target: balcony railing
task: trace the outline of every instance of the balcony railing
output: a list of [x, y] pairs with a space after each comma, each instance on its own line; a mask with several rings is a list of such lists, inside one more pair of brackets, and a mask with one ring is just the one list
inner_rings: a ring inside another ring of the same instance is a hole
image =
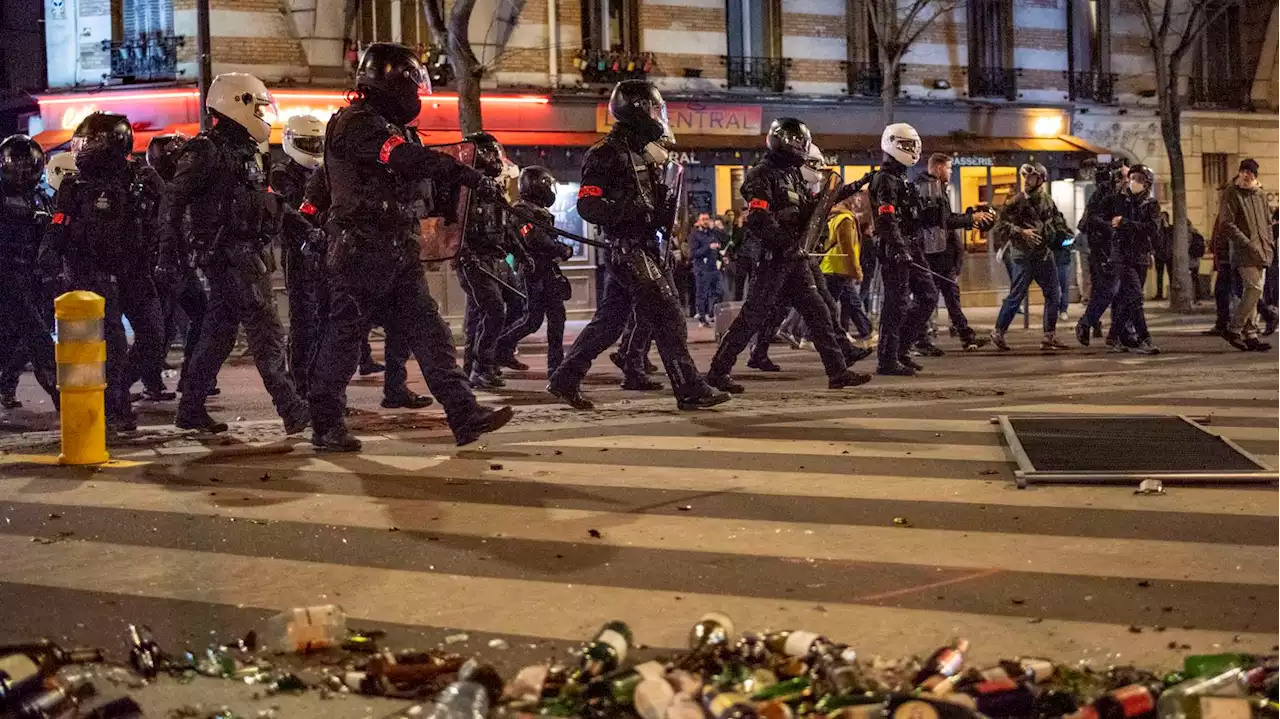
[[1072, 73], [1063, 73], [1068, 81], [1069, 100], [1084, 100], [1104, 104], [1109, 104], [1115, 101], [1115, 88], [1117, 75], [1113, 73], [1103, 73], [1088, 71], [1081, 71]]
[[108, 53], [110, 58], [109, 77], [128, 83], [156, 82], [177, 79], [177, 50], [185, 44], [187, 38], [180, 36], [167, 36], [152, 34], [124, 41], [102, 41], [102, 50]]
[[[877, 63], [850, 62], [846, 64], [846, 78], [848, 94], [853, 95], [873, 97], [880, 97], [884, 87], [884, 78], [881, 66]], [[894, 78], [896, 86], [898, 78]]]
[[739, 57], [721, 56], [726, 68], [726, 87], [731, 88], [752, 88], [768, 92], [783, 92], [787, 90], [787, 71], [791, 64], [791, 60], [786, 58], [756, 57]]
[[605, 51], [581, 50], [574, 60], [575, 66], [580, 70], [584, 83], [615, 83], [622, 80], [647, 78], [654, 64], [654, 57], [652, 53], [636, 53]]
[[1001, 98], [1012, 101], [1017, 99], [1017, 69], [971, 67], [969, 71], [969, 97]]
[[1215, 78], [1193, 77], [1189, 80], [1188, 95], [1188, 102], [1193, 107], [1207, 109], [1245, 109], [1250, 104], [1251, 82], [1240, 78]]

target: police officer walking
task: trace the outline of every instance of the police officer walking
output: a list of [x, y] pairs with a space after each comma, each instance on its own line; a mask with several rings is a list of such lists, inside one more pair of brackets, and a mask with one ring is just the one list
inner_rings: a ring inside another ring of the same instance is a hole
[[[263, 113], [274, 104], [263, 82], [248, 74], [228, 73], [214, 77], [205, 106], [217, 124], [184, 144], [170, 188], [170, 199], [160, 263], [161, 273], [174, 275], [192, 253], [210, 284], [210, 301], [198, 345], [189, 362], [175, 424], [178, 428], [217, 432], [226, 431], [227, 424], [214, 420], [205, 410], [205, 399], [215, 385], [219, 371], [233, 349], [238, 328], [243, 325], [254, 362], [288, 434], [300, 432], [309, 424], [307, 411], [286, 371], [283, 329], [274, 306], [270, 278], [274, 262], [268, 243], [280, 216], [276, 200], [268, 193], [257, 145], [269, 139], [271, 126]], [[183, 218], [190, 210], [192, 248], [187, 247]]]
[[[805, 123], [793, 118], [780, 118], [772, 122], [766, 138], [768, 152], [763, 160], [747, 172], [740, 191], [749, 211], [744, 224], [747, 233], [760, 237], [762, 251], [741, 310], [722, 339], [707, 374], [707, 382], [715, 388], [736, 394], [744, 389], [729, 376], [733, 366], [752, 336], [762, 331], [779, 307], [792, 304], [802, 316], [826, 370], [831, 390], [861, 385], [871, 380], [870, 375], [849, 371], [848, 366], [869, 353], [854, 347], [844, 332], [836, 334], [828, 305], [819, 294], [803, 237], [817, 202], [809, 190], [801, 168], [810, 152], [811, 134]], [[756, 342], [768, 341], [767, 335], [761, 335]]]
[[[469, 380], [474, 389], [491, 389], [504, 386], [505, 382], [500, 378], [496, 352], [498, 340], [505, 330], [508, 307], [519, 302], [511, 283], [514, 278], [505, 265], [510, 246], [505, 211], [497, 203], [472, 200], [470, 204], [461, 251], [456, 263], [459, 280], [467, 298], [465, 313], [466, 348], [464, 354], [464, 370], [469, 370]], [[475, 145], [476, 168], [488, 178], [496, 179], [503, 173], [504, 154], [500, 144], [491, 134], [480, 132], [464, 138]]]
[[530, 165], [521, 171], [518, 181], [518, 199], [514, 206], [525, 214], [537, 218], [541, 226], [518, 218], [512, 219], [530, 264], [524, 278], [527, 297], [524, 313], [521, 320], [509, 328], [498, 338], [495, 353], [499, 365], [510, 366], [516, 363], [515, 350], [520, 341], [540, 328], [545, 318], [547, 325], [547, 357], [548, 377], [557, 370], [564, 357], [563, 338], [566, 320], [565, 302], [571, 297], [571, 288], [568, 281], [561, 272], [558, 263], [572, 256], [572, 248], [544, 227], [554, 227], [554, 217], [548, 209], [555, 201], [556, 179], [546, 167]]
[[924, 368], [909, 356], [910, 345], [923, 335], [938, 301], [938, 289], [928, 271], [921, 241], [923, 231], [939, 224], [935, 213], [929, 213], [917, 186], [907, 180], [907, 171], [921, 159], [922, 147], [919, 135], [913, 127], [904, 123], [896, 123], [886, 127], [882, 133], [881, 144], [884, 160], [880, 169], [871, 180], [869, 190], [870, 204], [880, 245], [880, 268], [884, 291], [878, 346], [878, 375], [911, 376]]
[[[202, 281], [189, 253], [176, 267], [176, 274], [157, 273], [155, 277], [164, 319], [164, 336], [166, 343], [172, 335], [177, 309], [181, 309], [188, 321], [183, 346], [183, 357], [178, 387], [179, 393], [184, 390], [190, 362], [198, 345], [208, 302]], [[183, 145], [189, 138], [181, 133], [155, 135], [149, 142], [146, 155], [148, 164], [166, 184], [173, 182]]]
[[728, 394], [711, 389], [698, 372], [687, 348], [687, 325], [669, 270], [657, 244], [658, 231], [670, 229], [675, 217], [677, 192], [663, 183], [662, 173], [668, 154], [662, 143], [670, 138], [665, 102], [653, 84], [640, 80], [624, 80], [614, 87], [608, 109], [615, 122], [609, 134], [586, 152], [577, 207], [583, 219], [601, 227], [609, 245], [603, 295], [592, 320], [581, 332], [558, 370], [549, 378], [548, 392], [577, 409], [590, 409], [594, 405], [581, 394], [580, 384], [594, 359], [617, 341], [633, 309], [641, 332], [647, 325], [662, 359], [680, 410], [691, 410], [710, 407], [729, 400]]
[[[93, 291], [106, 299], [104, 334], [107, 345], [107, 386], [105, 408], [109, 430], [128, 431], [137, 428], [128, 388], [149, 369], [163, 361], [164, 349], [162, 318], [148, 260], [152, 256], [151, 239], [156, 236], [160, 202], [164, 194], [163, 182], [153, 169], [130, 160], [134, 136], [128, 119], [121, 114], [94, 112], [82, 121], [73, 134], [72, 147], [76, 155], [77, 175], [62, 182], [54, 198], [55, 211], [40, 251], [39, 264], [48, 278], [63, 273], [70, 288]], [[134, 330], [134, 345], [129, 349], [122, 316], [127, 315]]]
[[1151, 264], [1154, 245], [1160, 229], [1160, 209], [1153, 193], [1155, 182], [1154, 172], [1146, 165], [1138, 164], [1129, 168], [1127, 186], [1118, 196], [1111, 224], [1115, 231], [1111, 260], [1117, 279], [1118, 288], [1112, 320], [1114, 325], [1127, 332], [1132, 327], [1136, 341], [1131, 349], [1120, 343], [1111, 346], [1114, 351], [1130, 351], [1137, 354], [1154, 355], [1160, 353], [1152, 341], [1145, 317], [1143, 292], [1147, 271]]
[[414, 229], [420, 220], [412, 206], [421, 202], [420, 182], [427, 179], [445, 187], [459, 182], [474, 189], [483, 201], [501, 197], [495, 182], [446, 155], [423, 147], [415, 129], [407, 127], [420, 113], [419, 91], [427, 87], [426, 73], [411, 49], [397, 44], [376, 43], [368, 47], [357, 71], [355, 96], [350, 106], [336, 112], [327, 126], [325, 165], [331, 197], [327, 259], [330, 282], [330, 310], [311, 378], [309, 393], [315, 445], [322, 449], [357, 452], [362, 444], [345, 427], [341, 397], [359, 362], [360, 342], [370, 322], [377, 322], [394, 334], [399, 334], [420, 364], [431, 393], [441, 402], [458, 445], [465, 445], [506, 424], [513, 415], [509, 406], [496, 410], [479, 406], [456, 362], [451, 334], [426, 286]]
[[[52, 399], [56, 409], [59, 400], [54, 349], [46, 312], [42, 311], [45, 293], [36, 273], [37, 256], [50, 216], [50, 201], [39, 186], [44, 170], [44, 153], [36, 142], [24, 135], [13, 135], [0, 142], [0, 305], [4, 308], [0, 316], [0, 367], [8, 368], [11, 356], [14, 362], [30, 359], [36, 380]], [[7, 407], [20, 406], [7, 386], [4, 393]]]

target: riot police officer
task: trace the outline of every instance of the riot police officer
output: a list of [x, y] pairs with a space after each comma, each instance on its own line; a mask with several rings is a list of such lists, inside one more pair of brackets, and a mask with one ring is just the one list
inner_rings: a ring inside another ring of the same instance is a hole
[[1113, 346], [1117, 349], [1144, 355], [1159, 355], [1159, 349], [1153, 344], [1146, 320], [1143, 305], [1143, 288], [1160, 228], [1160, 206], [1154, 195], [1155, 179], [1154, 173], [1147, 165], [1135, 164], [1128, 171], [1126, 188], [1118, 195], [1111, 224], [1114, 230], [1111, 260], [1117, 279], [1118, 286], [1112, 320], [1114, 326], [1125, 332], [1132, 332], [1136, 340], [1131, 348], [1119, 342]]
[[[271, 126], [263, 113], [274, 103], [264, 84], [253, 76], [240, 73], [227, 73], [213, 78], [205, 105], [216, 125], [184, 143], [172, 184], [159, 271], [177, 275], [177, 268], [193, 254], [210, 284], [209, 304], [199, 342], [190, 360], [175, 424], [179, 428], [216, 432], [226, 431], [227, 425], [212, 418], [205, 409], [205, 399], [215, 385], [219, 370], [232, 351], [239, 326], [243, 326], [254, 362], [288, 434], [300, 432], [308, 425], [308, 413], [285, 369], [284, 332], [275, 307], [270, 278], [274, 263], [269, 244], [279, 221], [278, 203], [268, 191], [257, 144], [269, 139]], [[191, 248], [183, 231], [184, 216], [190, 210]]]
[[721, 341], [707, 374], [708, 384], [735, 394], [744, 389], [730, 377], [732, 367], [752, 336], [761, 332], [780, 305], [793, 304], [803, 317], [821, 358], [832, 390], [861, 385], [870, 380], [870, 376], [849, 370], [848, 365], [867, 355], [866, 351], [854, 347], [846, 335], [835, 333], [829, 308], [819, 294], [804, 244], [804, 233], [817, 204], [800, 169], [808, 156], [811, 143], [810, 131], [804, 123], [794, 118], [781, 118], [773, 121], [766, 136], [768, 152], [763, 160], [747, 172], [740, 190], [749, 210], [744, 225], [747, 232], [760, 238], [762, 251], [741, 311]]
[[922, 231], [937, 226], [939, 218], [931, 217], [916, 185], [907, 179], [907, 171], [921, 159], [922, 145], [918, 132], [908, 124], [895, 122], [882, 131], [881, 146], [884, 158], [879, 172], [872, 178], [869, 189], [870, 201], [880, 248], [881, 275], [884, 288], [884, 302], [880, 320], [877, 373], [883, 375], [911, 376], [923, 368], [909, 356], [910, 344], [923, 335], [929, 319], [937, 305], [938, 291], [928, 270], [921, 240]]
[[[54, 213], [40, 252], [40, 264], [46, 276], [64, 275], [69, 288], [93, 291], [106, 299], [104, 334], [107, 345], [107, 390], [105, 401], [108, 427], [119, 432], [137, 428], [130, 401], [129, 387], [148, 370], [163, 361], [164, 343], [159, 304], [148, 261], [152, 254], [164, 184], [154, 170], [130, 159], [134, 134], [127, 118], [120, 114], [96, 112], [86, 117], [74, 131], [72, 142], [78, 173], [62, 182], [54, 198]], [[127, 315], [134, 331], [134, 345], [129, 349], [121, 316]]]
[[577, 409], [590, 409], [594, 405], [581, 394], [580, 384], [594, 359], [617, 341], [633, 308], [638, 322], [648, 325], [663, 361], [680, 409], [689, 410], [710, 407], [728, 400], [729, 396], [708, 386], [698, 372], [687, 348], [687, 326], [670, 274], [657, 243], [658, 230], [671, 227], [676, 210], [676, 192], [663, 183], [662, 170], [668, 155], [662, 143], [670, 138], [665, 102], [653, 84], [640, 80], [624, 80], [614, 87], [608, 109], [615, 122], [609, 134], [589, 149], [585, 155], [577, 207], [583, 219], [600, 227], [609, 244], [603, 294], [592, 321], [583, 329], [557, 371], [549, 378], [548, 392]]
[[568, 281], [561, 272], [558, 263], [572, 256], [572, 248], [545, 228], [554, 226], [554, 217], [548, 209], [555, 201], [556, 179], [546, 167], [530, 165], [521, 171], [518, 181], [518, 199], [514, 206], [523, 213], [539, 220], [538, 224], [513, 216], [512, 221], [529, 262], [524, 281], [527, 297], [522, 319], [505, 331], [497, 340], [496, 352], [497, 362], [503, 366], [511, 366], [517, 362], [515, 352], [518, 342], [539, 329], [545, 319], [547, 326], [547, 364], [549, 377], [558, 368], [564, 357], [563, 338], [566, 319], [565, 302], [571, 297], [571, 289]]
[[[474, 389], [493, 389], [504, 385], [499, 373], [496, 351], [498, 340], [506, 327], [507, 307], [520, 302], [512, 283], [513, 278], [505, 259], [509, 251], [507, 220], [505, 211], [497, 203], [471, 200], [463, 242], [456, 265], [459, 280], [466, 296], [464, 370], [469, 370], [469, 380]], [[465, 139], [475, 145], [475, 167], [488, 178], [497, 179], [503, 172], [505, 155], [500, 143], [490, 134], [482, 132], [468, 135]]]
[[326, 258], [330, 281], [330, 311], [310, 380], [309, 397], [314, 428], [313, 444], [325, 449], [356, 452], [361, 444], [344, 426], [341, 396], [358, 365], [360, 340], [370, 322], [378, 322], [392, 334], [400, 334], [420, 365], [431, 393], [441, 402], [458, 445], [465, 445], [504, 425], [513, 416], [510, 407], [495, 410], [479, 406], [456, 363], [451, 334], [427, 288], [414, 232], [420, 221], [413, 205], [422, 201], [420, 183], [431, 179], [445, 193], [459, 182], [472, 188], [483, 199], [497, 199], [501, 192], [494, 182], [449, 156], [423, 147], [415, 130], [406, 126], [420, 113], [419, 90], [427, 88], [426, 72], [410, 48], [390, 43], [376, 43], [367, 48], [357, 72], [356, 88], [351, 105], [336, 112], [327, 126], [324, 163], [330, 184], [329, 245]]
[[[167, 342], [172, 336], [178, 308], [184, 313], [187, 319], [187, 328], [183, 344], [183, 358], [178, 389], [183, 392], [191, 358], [198, 344], [207, 307], [207, 299], [202, 282], [194, 264], [189, 256], [178, 264], [176, 274], [156, 273], [157, 289], [161, 298], [161, 308], [164, 319], [164, 337]], [[166, 184], [172, 182], [177, 169], [177, 162], [188, 136], [180, 133], [169, 133], [154, 136], [149, 142], [146, 155], [148, 164]], [[154, 377], [149, 380], [154, 383], [158, 377]]]
[[[37, 254], [50, 216], [49, 199], [39, 186], [44, 170], [44, 154], [38, 144], [24, 135], [13, 135], [0, 142], [0, 304], [4, 309], [0, 316], [0, 367], [8, 367], [11, 356], [15, 364], [30, 359], [36, 380], [58, 406], [58, 396], [54, 346], [50, 337], [48, 315], [44, 310], [46, 294], [35, 273]], [[7, 407], [20, 406], [9, 387], [4, 387], [4, 402]]]
[[[282, 255], [288, 295], [290, 316], [288, 361], [291, 376], [301, 396], [305, 396], [323, 325], [329, 311], [329, 292], [323, 257], [328, 243], [323, 227], [331, 201], [327, 176], [321, 168], [323, 164], [323, 124], [309, 116], [296, 116], [288, 121], [282, 140], [289, 161], [272, 169], [272, 187], [280, 193], [286, 204], [282, 238]], [[378, 372], [383, 372], [384, 392], [381, 407], [419, 409], [432, 405], [432, 398], [415, 393], [408, 388], [406, 367], [409, 351], [395, 334], [387, 334], [384, 347], [386, 366], [373, 363], [366, 333], [362, 338], [359, 370], [363, 376], [376, 373], [369, 365], [375, 364]], [[318, 137], [319, 143], [307, 138]]]

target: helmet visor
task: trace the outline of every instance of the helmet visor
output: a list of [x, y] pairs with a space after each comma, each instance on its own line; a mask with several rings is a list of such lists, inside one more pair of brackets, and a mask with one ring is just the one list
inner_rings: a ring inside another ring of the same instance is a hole
[[662, 131], [662, 135], [659, 142], [670, 144], [674, 144], [675, 138], [670, 126], [668, 112], [666, 103], [662, 101], [650, 104], [649, 113], [651, 119], [661, 127]]
[[922, 145], [920, 140], [916, 139], [900, 137], [895, 137], [893, 140], [894, 146], [900, 151], [908, 154], [914, 157], [919, 157], [922, 152]]
[[324, 150], [324, 136], [303, 136], [295, 135], [291, 137], [291, 143], [295, 148], [304, 153], [317, 156], [322, 155]]
[[269, 91], [256, 94], [254, 98], [254, 116], [269, 123], [274, 123], [279, 117], [279, 112], [278, 107], [271, 93]]
[[416, 60], [406, 65], [403, 71], [404, 78], [416, 86], [419, 94], [431, 95], [433, 91], [432, 85], [429, 74], [423, 66]]

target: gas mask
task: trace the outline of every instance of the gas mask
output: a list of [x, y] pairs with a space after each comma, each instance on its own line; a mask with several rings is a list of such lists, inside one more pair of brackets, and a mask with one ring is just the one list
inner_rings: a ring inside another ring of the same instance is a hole
[[824, 177], [825, 162], [822, 153], [818, 147], [811, 143], [808, 149], [805, 160], [800, 167], [800, 171], [805, 183], [811, 191], [816, 192], [820, 190]]

